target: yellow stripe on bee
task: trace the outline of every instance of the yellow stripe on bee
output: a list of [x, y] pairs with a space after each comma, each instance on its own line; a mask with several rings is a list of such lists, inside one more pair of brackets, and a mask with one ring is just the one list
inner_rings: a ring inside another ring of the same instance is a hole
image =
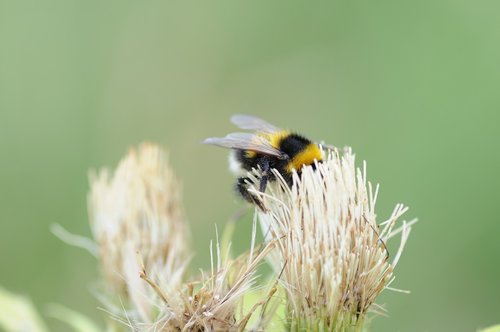
[[282, 130], [269, 134], [265, 134], [265, 136], [264, 136], [270, 143], [274, 148], [279, 149], [280, 147], [281, 141], [290, 135], [290, 132], [287, 130]]
[[312, 165], [314, 162], [314, 160], [321, 161], [322, 157], [321, 152], [319, 148], [316, 144], [311, 143], [303, 150], [293, 157], [287, 166], [287, 170], [291, 173], [293, 169], [300, 170], [303, 165]]
[[246, 150], [245, 153], [245, 157], [250, 158], [254, 158], [256, 156], [256, 152], [252, 150]]
[[[271, 146], [277, 149], [279, 149], [282, 140], [290, 135], [290, 132], [286, 130], [282, 130], [277, 132], [271, 133], [259, 133], [257, 134], [258, 136], [263, 138], [270, 143]], [[248, 158], [254, 158], [257, 154], [258, 153], [252, 150], [246, 150], [244, 155]]]

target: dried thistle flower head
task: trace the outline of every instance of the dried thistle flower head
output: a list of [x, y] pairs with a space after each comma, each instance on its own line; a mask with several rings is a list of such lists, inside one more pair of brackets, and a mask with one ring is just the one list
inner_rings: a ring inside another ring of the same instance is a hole
[[[181, 287], [177, 293], [163, 294], [163, 290], [145, 276], [145, 278], [156, 291], [164, 303], [159, 307], [160, 311], [159, 318], [152, 324], [128, 324], [132, 327], [143, 330], [170, 331], [245, 331], [250, 318], [259, 306], [263, 306], [272, 295], [271, 292], [252, 308], [244, 308], [244, 296], [255, 287], [256, 271], [259, 263], [263, 261], [275, 243], [271, 242], [259, 250], [247, 252], [235, 259], [223, 259], [218, 242], [215, 258], [211, 246], [212, 270], [196, 281], [187, 283]], [[260, 330], [270, 322], [262, 321], [253, 330]]]
[[88, 197], [90, 222], [95, 240], [98, 246], [98, 255], [106, 286], [111, 295], [109, 311], [116, 312], [112, 307], [119, 300], [128, 311], [128, 315], [144, 321], [153, 321], [156, 316], [154, 307], [157, 303], [152, 300], [154, 291], [138, 276], [144, 265], [152, 277], [162, 274], [161, 285], [165, 292], [175, 292], [180, 286], [184, 270], [189, 259], [187, 227], [181, 205], [181, 197], [180, 186], [167, 162], [166, 154], [156, 145], [144, 143], [137, 150], [132, 149], [121, 162], [113, 175], [106, 169], [101, 171], [96, 175], [91, 175], [91, 189]]
[[[265, 194], [253, 189], [254, 195], [259, 195], [268, 211], [258, 211], [262, 229], [268, 241], [276, 241], [276, 249], [270, 255], [270, 260], [277, 273], [282, 269], [281, 284], [285, 288], [288, 314], [287, 322], [289, 330], [325, 331], [346, 331], [360, 328], [367, 312], [372, 306], [378, 294], [393, 281], [393, 269], [397, 262], [410, 231], [410, 225], [403, 223], [403, 227], [393, 232], [394, 223], [408, 209], [398, 204], [391, 217], [379, 226], [376, 221], [375, 206], [377, 191], [373, 192], [371, 184], [366, 179], [366, 169], [356, 169], [352, 152], [349, 148], [342, 156], [333, 151], [328, 151], [323, 161], [316, 164], [316, 170], [309, 166], [303, 167], [301, 175], [294, 173], [294, 184], [291, 188], [276, 170], [277, 183]], [[385, 242], [398, 232], [402, 232], [401, 245], [392, 262], [388, 262], [388, 254]], [[258, 172], [253, 172], [254, 180], [258, 184]]]

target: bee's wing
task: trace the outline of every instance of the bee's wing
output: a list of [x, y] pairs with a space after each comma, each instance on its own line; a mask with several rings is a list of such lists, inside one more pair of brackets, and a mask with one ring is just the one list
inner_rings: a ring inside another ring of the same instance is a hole
[[273, 125], [260, 118], [249, 115], [240, 114], [236, 114], [231, 117], [231, 122], [237, 126], [242, 129], [250, 130], [254, 130], [268, 133], [272, 133], [281, 130]]
[[249, 150], [272, 156], [283, 157], [283, 153], [279, 150], [275, 148], [264, 138], [253, 134], [247, 133], [232, 133], [222, 138], [208, 138], [203, 141], [204, 144], [210, 144], [226, 148], [236, 149], [243, 150]]

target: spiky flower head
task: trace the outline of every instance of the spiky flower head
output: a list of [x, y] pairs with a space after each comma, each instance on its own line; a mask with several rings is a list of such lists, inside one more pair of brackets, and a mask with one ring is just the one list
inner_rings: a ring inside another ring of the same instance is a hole
[[[324, 161], [315, 165], [316, 167], [304, 166], [300, 175], [294, 173], [294, 184], [291, 188], [278, 172], [273, 171], [278, 180], [265, 194], [253, 189], [253, 193], [261, 198], [268, 211], [258, 211], [262, 230], [267, 241], [276, 241], [276, 249], [269, 255], [272, 265], [281, 276], [280, 281], [285, 290], [287, 306], [287, 322], [289, 330], [326, 331], [346, 331], [360, 329], [367, 312], [372, 309], [376, 298], [393, 281], [393, 271], [410, 231], [410, 226], [404, 223], [401, 229], [393, 231], [393, 227], [398, 219], [407, 209], [398, 204], [389, 219], [380, 225], [376, 221], [375, 206], [378, 188], [374, 192], [366, 177], [366, 166], [362, 170], [355, 168], [355, 158], [349, 148], [341, 156], [337, 151], [326, 150]], [[385, 242], [398, 232], [402, 232], [400, 248], [390, 262]], [[253, 176], [258, 184], [258, 171]]]
[[[244, 297], [255, 288], [256, 271], [258, 266], [265, 258], [273, 246], [272, 241], [254, 252], [247, 252], [235, 259], [229, 259], [227, 255], [223, 255], [217, 241], [217, 249], [214, 254], [211, 245], [212, 269], [206, 275], [204, 274], [197, 280], [184, 284], [177, 293], [163, 294], [161, 288], [150, 282], [151, 286], [158, 291], [159, 296], [163, 299], [164, 303], [160, 308], [160, 317], [152, 324], [135, 325], [142, 327], [141, 330], [166, 331], [247, 331], [249, 320], [259, 306], [264, 305], [272, 293], [263, 297], [263, 301], [257, 303], [251, 308], [244, 308]], [[255, 325], [253, 331], [261, 330], [270, 322], [262, 321]]]
[[139, 272], [145, 268], [151, 277], [156, 279], [161, 273], [161, 287], [166, 292], [175, 292], [180, 286], [185, 267], [189, 259], [187, 227], [182, 209], [180, 185], [168, 164], [166, 154], [155, 144], [144, 143], [136, 149], [132, 149], [120, 163], [113, 175], [106, 169], [90, 176], [91, 188], [88, 198], [90, 223], [98, 249], [98, 254], [107, 292], [110, 296], [104, 301], [110, 301], [107, 309], [116, 314], [123, 307], [127, 312], [127, 316], [142, 321], [151, 322], [156, 318], [155, 307], [159, 302], [155, 299], [154, 292], [139, 276]]

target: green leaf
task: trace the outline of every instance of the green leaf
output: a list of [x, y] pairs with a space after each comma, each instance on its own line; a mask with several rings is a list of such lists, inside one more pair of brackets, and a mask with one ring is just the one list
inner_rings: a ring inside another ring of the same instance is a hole
[[0, 327], [4, 330], [8, 332], [28, 331], [35, 332], [48, 332], [48, 328], [46, 326], [30, 300], [27, 298], [10, 292], [0, 287]]
[[490, 327], [483, 329], [482, 329], [477, 332], [500, 332], [500, 324], [498, 325], [490, 326]]
[[84, 315], [73, 310], [67, 308], [63, 306], [56, 304], [50, 304], [47, 309], [47, 313], [52, 317], [57, 319], [67, 324], [72, 327], [75, 332], [99, 332], [103, 330], [96, 325], [93, 321]]

